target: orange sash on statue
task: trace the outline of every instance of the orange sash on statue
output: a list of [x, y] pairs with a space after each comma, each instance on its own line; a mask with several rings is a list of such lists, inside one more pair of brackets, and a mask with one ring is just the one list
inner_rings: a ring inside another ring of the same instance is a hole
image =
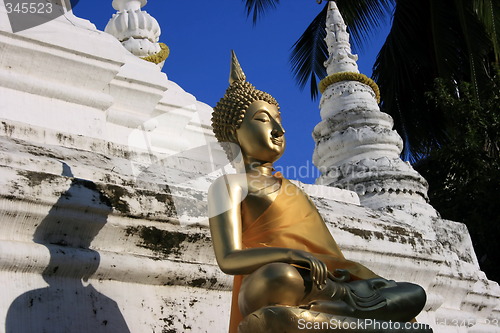
[[[276, 198], [270, 206], [254, 221], [249, 221], [242, 209], [242, 240], [244, 248], [271, 247], [279, 247], [290, 248], [307, 251], [325, 263], [331, 273], [338, 269], [345, 269], [349, 271], [353, 279], [367, 279], [377, 277], [372, 271], [360, 264], [345, 259], [343, 255], [315, 206], [310, 200], [305, 193], [286, 179], [282, 178], [282, 185]], [[242, 318], [238, 305], [238, 296], [243, 276], [239, 275], [234, 278], [231, 310], [230, 333], [237, 333], [237, 327]]]

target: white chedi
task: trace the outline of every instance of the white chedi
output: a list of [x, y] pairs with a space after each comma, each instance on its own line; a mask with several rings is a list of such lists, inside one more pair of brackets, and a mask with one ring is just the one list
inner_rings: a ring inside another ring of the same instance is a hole
[[105, 32], [110, 34], [117, 38], [128, 51], [139, 57], [146, 57], [158, 53], [161, 49], [158, 43], [161, 32], [160, 27], [156, 19], [146, 12], [140, 9], [147, 4], [147, 0], [114, 0], [112, 4], [117, 11], [112, 17], [105, 28]]
[[361, 204], [374, 209], [383, 209], [390, 207], [409, 212], [435, 217], [437, 212], [427, 203], [427, 181], [409, 165], [399, 158], [403, 147], [403, 141], [397, 132], [393, 130], [393, 119], [388, 115], [381, 112], [377, 103], [377, 95], [373, 86], [368, 84], [370, 80], [358, 72], [357, 56], [352, 54], [346, 26], [335, 2], [331, 1], [329, 5], [326, 23], [326, 42], [328, 47], [329, 57], [325, 64], [329, 77], [325, 78], [320, 85], [330, 79], [344, 75], [342, 80], [331, 80], [323, 90], [320, 105], [321, 122], [314, 128], [313, 135], [316, 145], [312, 162], [320, 169], [322, 174], [316, 181], [319, 184], [339, 187], [355, 191], [359, 195]]

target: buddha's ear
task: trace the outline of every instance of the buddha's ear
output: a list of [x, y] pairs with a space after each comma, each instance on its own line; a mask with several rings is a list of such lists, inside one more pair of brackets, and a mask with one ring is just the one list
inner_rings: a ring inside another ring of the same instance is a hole
[[230, 142], [233, 142], [239, 145], [239, 142], [237, 134], [237, 129], [235, 127], [231, 127], [228, 131], [228, 137]]
[[238, 172], [244, 172], [245, 168], [243, 156], [241, 149], [239, 145], [240, 144], [232, 144], [230, 145], [231, 153], [231, 161], [230, 161], [233, 166], [237, 171]]

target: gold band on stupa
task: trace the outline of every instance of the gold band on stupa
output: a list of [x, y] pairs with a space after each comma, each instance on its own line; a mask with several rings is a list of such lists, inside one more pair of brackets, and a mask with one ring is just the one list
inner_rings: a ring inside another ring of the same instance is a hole
[[262, 100], [274, 105], [278, 106], [277, 102], [272, 96], [265, 92], [256, 89], [253, 85], [246, 81], [246, 77], [233, 50], [229, 80], [229, 85], [223, 97], [219, 101], [213, 109], [212, 118], [212, 126], [216, 137], [219, 142], [229, 142], [238, 143], [235, 134], [235, 130], [239, 128], [247, 110], [251, 103], [258, 100]]
[[159, 43], [160, 49], [160, 51], [154, 54], [144, 57], [140, 58], [146, 61], [151, 62], [156, 64], [160, 64], [161, 63], [167, 59], [170, 53], [170, 49], [167, 45], [163, 43]]
[[326, 89], [326, 88], [332, 84], [343, 81], [357, 81], [364, 84], [369, 86], [375, 94], [376, 99], [378, 104], [380, 101], [380, 91], [378, 85], [374, 81], [363, 74], [352, 72], [340, 72], [328, 76], [321, 80], [319, 84], [319, 89], [322, 94]]

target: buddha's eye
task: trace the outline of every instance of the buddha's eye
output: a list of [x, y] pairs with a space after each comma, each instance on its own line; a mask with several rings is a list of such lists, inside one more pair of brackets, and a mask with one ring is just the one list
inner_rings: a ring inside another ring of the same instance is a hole
[[270, 120], [270, 118], [268, 114], [263, 112], [261, 113], [260, 113], [254, 117], [254, 121], [255, 120], [263, 122], [269, 122]]

